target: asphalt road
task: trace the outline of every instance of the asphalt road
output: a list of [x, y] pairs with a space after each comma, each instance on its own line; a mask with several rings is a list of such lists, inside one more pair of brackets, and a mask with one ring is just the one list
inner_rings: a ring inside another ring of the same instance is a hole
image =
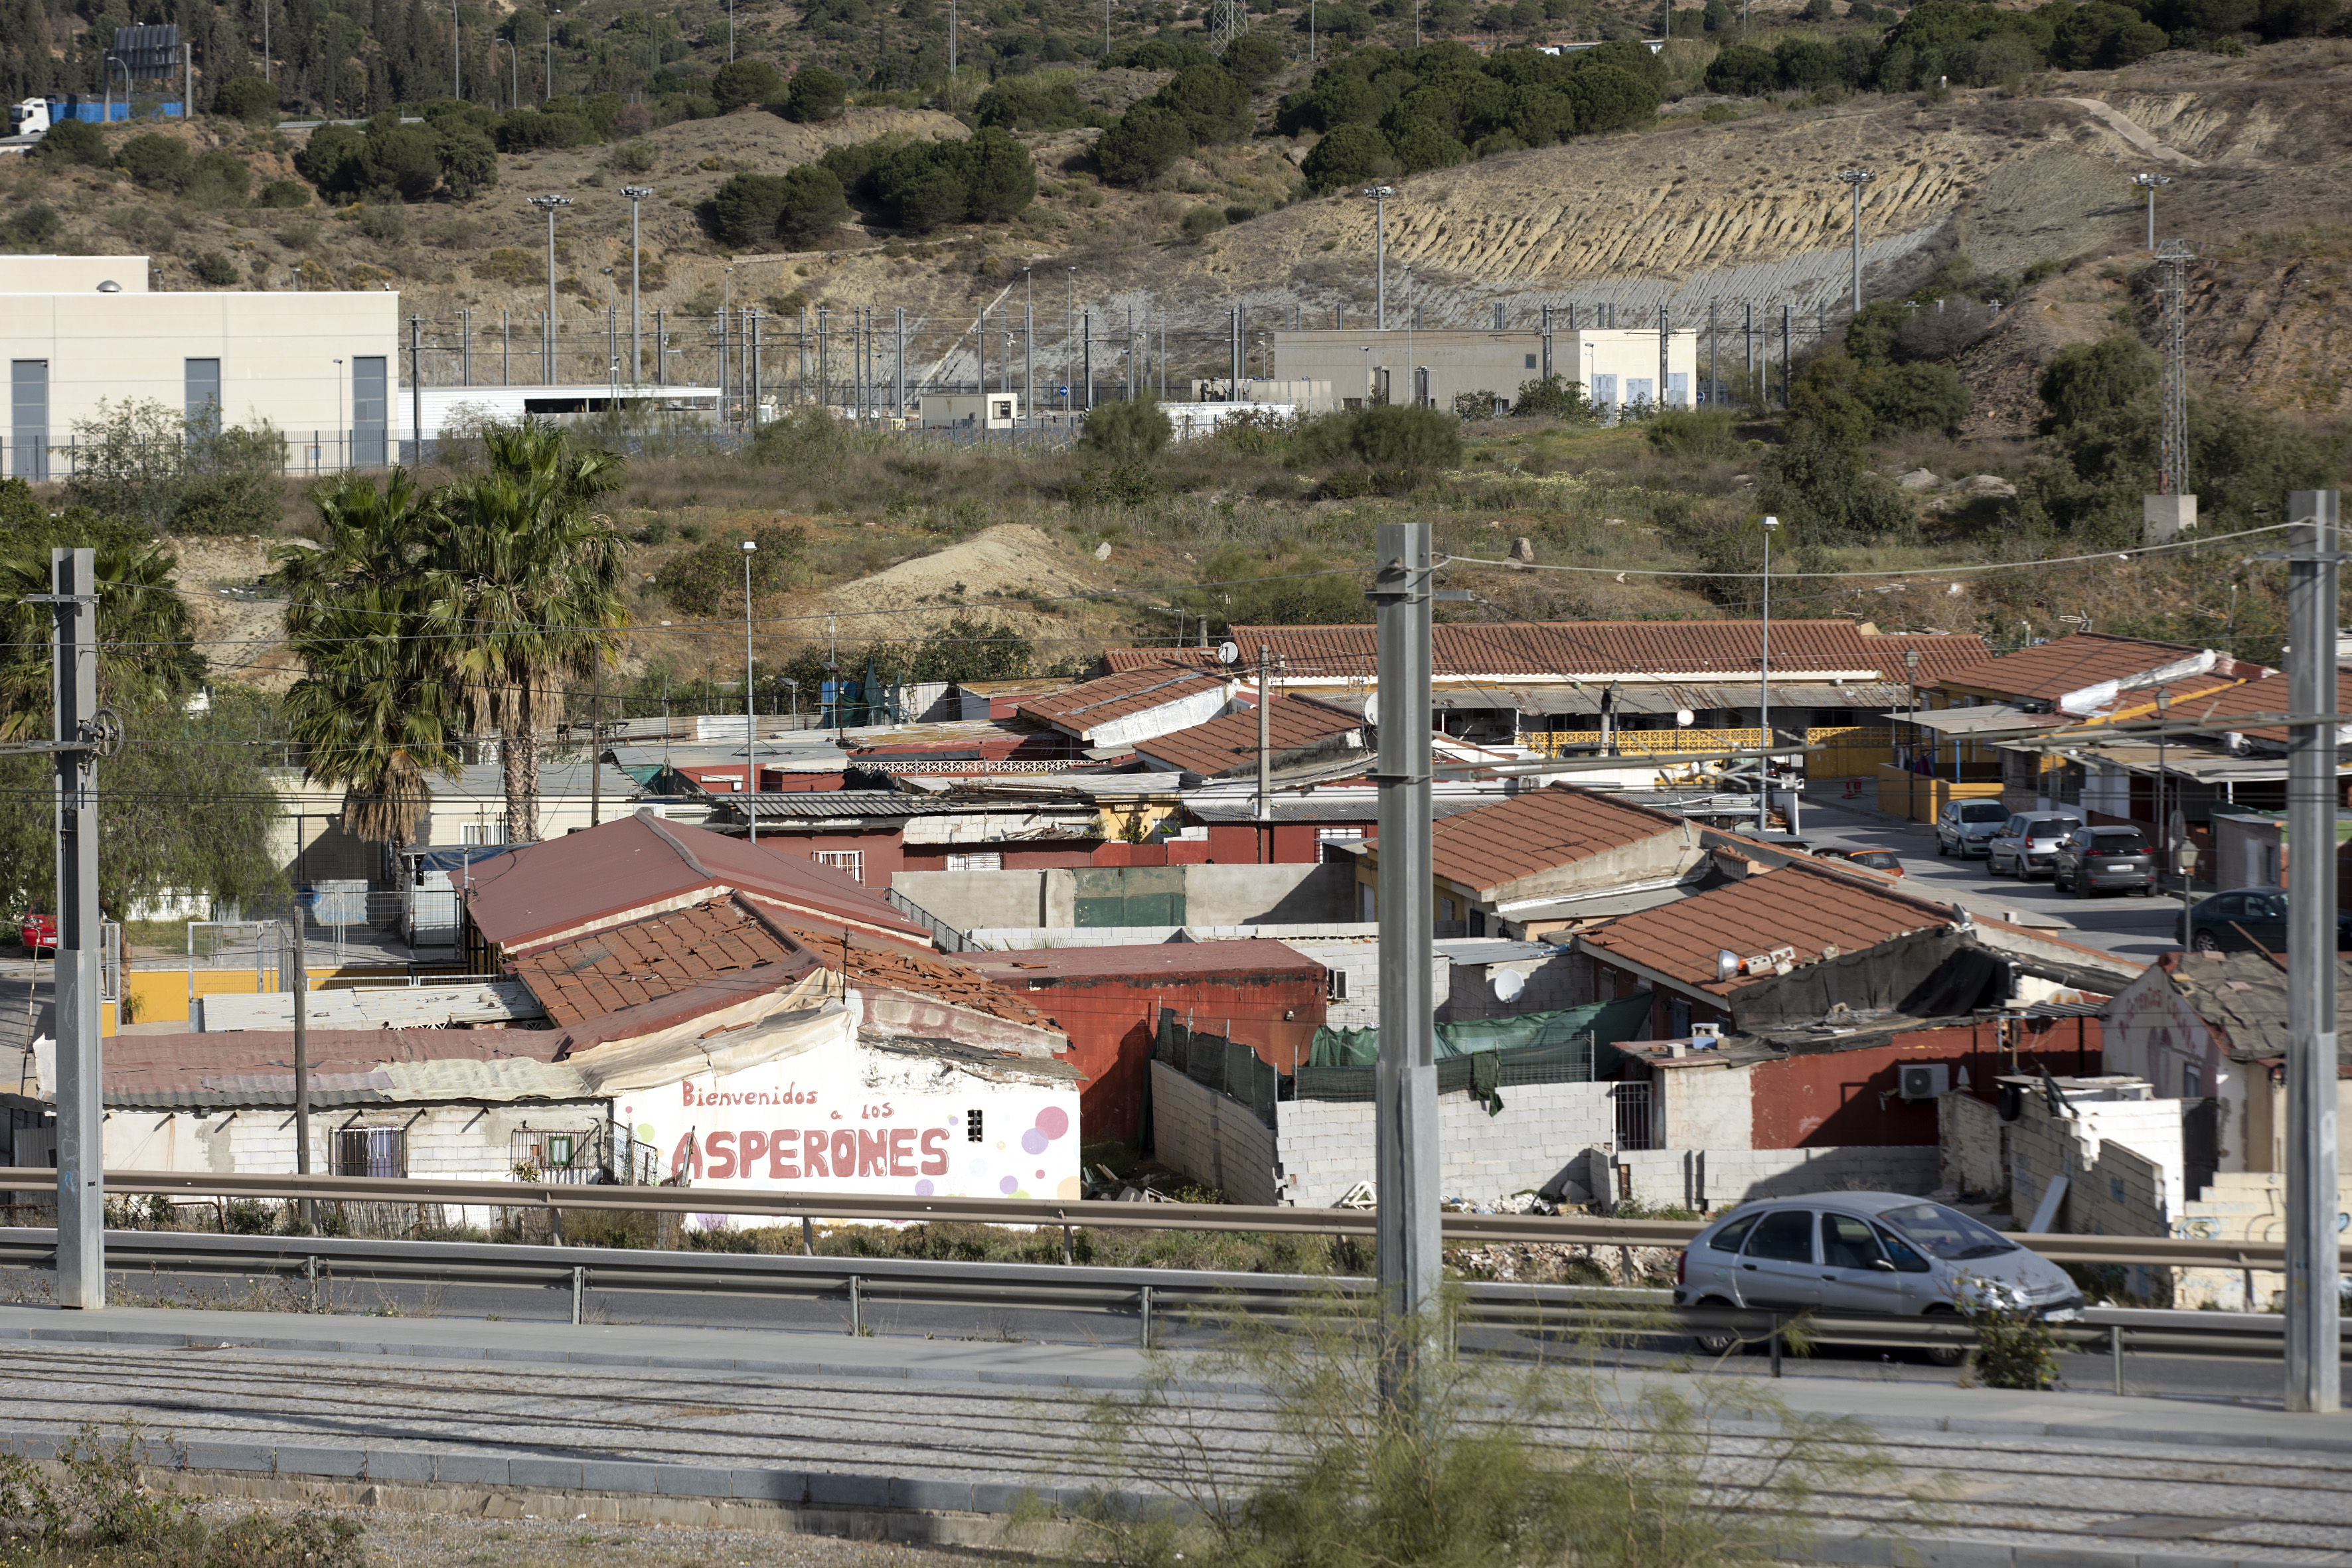
[[2047, 878], [2032, 880], [1991, 877], [1983, 859], [1940, 858], [1932, 829], [1850, 804], [1808, 796], [1801, 812], [1801, 841], [1812, 847], [1882, 847], [1895, 851], [1904, 862], [1904, 891], [1961, 904], [1978, 913], [2051, 931], [2052, 934], [2144, 963], [2178, 946], [2180, 905], [2178, 893], [2148, 897], [2114, 893], [2084, 900], [2058, 891]]

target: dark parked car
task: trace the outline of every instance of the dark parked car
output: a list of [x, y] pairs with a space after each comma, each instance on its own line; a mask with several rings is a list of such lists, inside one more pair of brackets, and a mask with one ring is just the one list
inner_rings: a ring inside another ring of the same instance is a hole
[[[2191, 945], [2199, 952], [2252, 951], [2255, 944], [2273, 953], [2287, 951], [2288, 893], [2273, 887], [2225, 890], [2201, 900], [2191, 908]], [[2337, 910], [2335, 915], [2337, 951], [2352, 948], [2352, 911]]]
[[2078, 827], [2059, 841], [2053, 858], [2053, 876], [2054, 887], [2084, 898], [2102, 891], [2127, 890], [2145, 896], [2154, 893], [2158, 882], [2155, 854], [2138, 828], [2124, 826]]
[[2011, 817], [2007, 807], [1994, 800], [1968, 800], [1947, 803], [1934, 821], [1939, 856], [1979, 857], [1987, 854], [1987, 843]]
[[2024, 879], [2053, 868], [2058, 842], [2084, 824], [2080, 816], [2068, 810], [2020, 813], [2011, 816], [1987, 844], [1988, 874], [1991, 876], [2013, 875]]

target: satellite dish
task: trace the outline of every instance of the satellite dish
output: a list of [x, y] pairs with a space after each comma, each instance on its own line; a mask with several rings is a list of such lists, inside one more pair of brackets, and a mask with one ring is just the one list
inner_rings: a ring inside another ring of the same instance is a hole
[[1220, 643], [1216, 650], [1217, 658], [1223, 662], [1230, 664], [1235, 662], [1240, 657], [1239, 646], [1228, 639]]
[[1695, 712], [1686, 709], [1678, 709], [1675, 713], [1675, 721], [1678, 727], [1688, 728], [1695, 722]]
[[1362, 700], [1361, 708], [1366, 723], [1375, 728], [1380, 725], [1380, 706], [1379, 690], [1375, 689], [1366, 694]]
[[1497, 999], [1506, 1002], [1517, 999], [1526, 989], [1526, 975], [1518, 970], [1504, 969], [1495, 973], [1491, 983], [1493, 990]]

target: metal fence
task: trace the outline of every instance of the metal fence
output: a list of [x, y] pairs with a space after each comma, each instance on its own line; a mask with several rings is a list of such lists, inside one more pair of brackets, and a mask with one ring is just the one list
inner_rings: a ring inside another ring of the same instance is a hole
[[1277, 1100], [1283, 1098], [1283, 1075], [1261, 1059], [1253, 1047], [1223, 1036], [1192, 1029], [1171, 1010], [1162, 1008], [1152, 1056], [1198, 1084], [1245, 1106], [1268, 1128], [1276, 1124]]

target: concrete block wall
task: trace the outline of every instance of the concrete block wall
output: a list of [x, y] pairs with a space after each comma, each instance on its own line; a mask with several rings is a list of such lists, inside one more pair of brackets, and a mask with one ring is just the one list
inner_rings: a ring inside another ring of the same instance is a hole
[[1653, 1107], [1663, 1110], [1663, 1125], [1655, 1135], [1677, 1147], [1727, 1151], [1748, 1151], [1753, 1144], [1752, 1073], [1745, 1068], [1728, 1068], [1711, 1065], [1659, 1067], [1652, 1074]]
[[[2273, 1172], [2224, 1172], [2187, 1205], [2170, 1230], [2173, 1236], [2189, 1239], [2278, 1242], [2284, 1237], [2284, 1175]], [[2258, 1270], [2189, 1268], [2177, 1271], [2173, 1305], [2188, 1309], [2210, 1307], [2224, 1310], [2281, 1310], [2285, 1277], [2281, 1273]], [[2340, 1181], [2336, 1198], [2339, 1215], [2352, 1215], [2352, 1175]]]
[[1938, 1191], [1995, 1198], [2010, 1189], [2009, 1125], [2001, 1121], [1996, 1106], [1960, 1090], [1938, 1096]]
[[1671, 1149], [1618, 1152], [1613, 1156], [1619, 1178], [1611, 1197], [1625, 1194], [1625, 1173], [1630, 1173], [1631, 1198], [1644, 1205], [1717, 1212], [1749, 1200], [1823, 1192], [1869, 1190], [1924, 1194], [1936, 1188], [1938, 1151], [1929, 1146], [1854, 1146], [1786, 1150]]
[[[1549, 958], [1480, 965], [1454, 964], [1448, 986], [1435, 993], [1444, 1000], [1436, 1015], [1440, 1021], [1449, 1022], [1521, 1016], [1529, 1013], [1559, 1010], [1591, 1002], [1591, 963], [1565, 952]], [[1519, 974], [1523, 988], [1508, 1002], [1496, 995], [1496, 981], [1506, 970]]]
[[[399, 1127], [406, 1130], [408, 1175], [453, 1180], [505, 1180], [512, 1168], [512, 1135], [524, 1129], [590, 1135], [607, 1129], [612, 1113], [608, 1102], [601, 1100], [557, 1104], [488, 1106], [452, 1104], [314, 1110], [310, 1121], [313, 1172], [332, 1173], [337, 1132], [348, 1127]], [[196, 1112], [120, 1109], [110, 1112], [106, 1126], [106, 1158], [116, 1168], [257, 1174], [291, 1173], [297, 1169], [297, 1145], [292, 1110], [283, 1106]]]
[[[1444, 1095], [1440, 1103], [1441, 1192], [1476, 1202], [1546, 1186], [1566, 1171], [1581, 1182], [1584, 1151], [1613, 1140], [1613, 1110], [1605, 1083], [1510, 1086], [1501, 1089], [1504, 1110], [1493, 1118], [1467, 1093]], [[1277, 1107], [1280, 1202], [1308, 1207], [1329, 1206], [1358, 1182], [1374, 1179], [1374, 1121], [1370, 1102], [1285, 1101]]]
[[1202, 1086], [1165, 1064], [1156, 1061], [1150, 1064], [1154, 1158], [1202, 1184], [1218, 1189], [1237, 1205], [1270, 1205], [1281, 1201], [1276, 1185], [1276, 1135], [1241, 1103]]

